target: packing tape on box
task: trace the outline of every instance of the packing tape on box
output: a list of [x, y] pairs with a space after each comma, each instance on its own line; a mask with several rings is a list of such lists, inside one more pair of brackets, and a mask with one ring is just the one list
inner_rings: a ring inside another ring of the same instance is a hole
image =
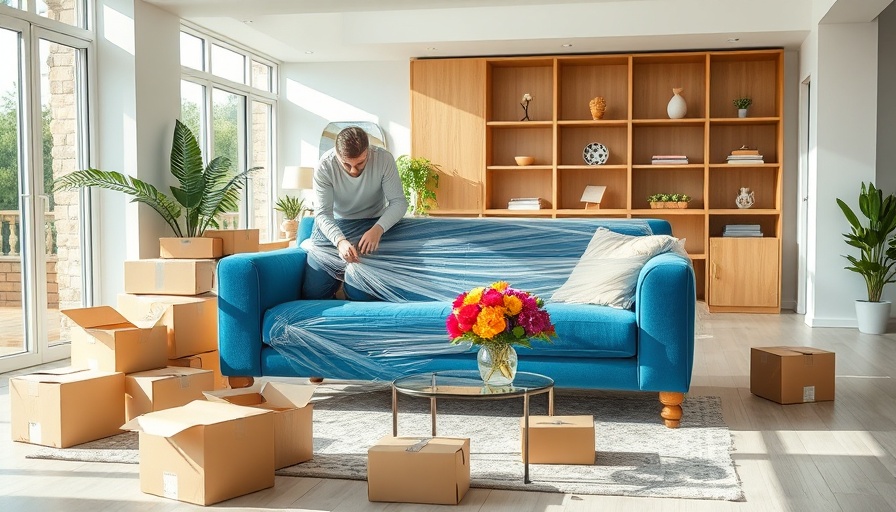
[[424, 438], [416, 443], [406, 448], [405, 452], [418, 452], [424, 448], [428, 444], [432, 438]]
[[538, 425], [572, 425], [575, 423], [571, 422], [566, 422], [562, 420], [556, 419], [558, 420], [548, 421], [539, 421], [534, 424]]

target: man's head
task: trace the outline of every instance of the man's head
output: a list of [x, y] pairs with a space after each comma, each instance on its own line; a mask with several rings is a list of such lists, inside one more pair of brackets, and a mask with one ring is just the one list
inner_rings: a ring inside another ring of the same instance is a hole
[[337, 157], [342, 165], [345, 172], [354, 177], [359, 176], [364, 169], [367, 163], [369, 154], [369, 140], [365, 131], [359, 127], [353, 126], [344, 129], [337, 134], [335, 145]]

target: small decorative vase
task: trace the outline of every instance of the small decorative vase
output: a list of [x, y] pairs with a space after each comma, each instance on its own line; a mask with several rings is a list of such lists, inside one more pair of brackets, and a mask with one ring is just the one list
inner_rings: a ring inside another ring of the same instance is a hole
[[740, 108], [742, 109], [738, 109], [738, 117], [741, 118], [746, 118], [747, 116], [747, 109], [745, 108]]
[[683, 88], [673, 88], [672, 90], [674, 94], [667, 106], [667, 113], [670, 119], [679, 119], [684, 118], [687, 112], [687, 105], [685, 99], [680, 94], [683, 90]]
[[481, 346], [477, 355], [478, 366], [480, 375], [486, 385], [493, 386], [505, 386], [511, 384], [516, 374], [518, 362], [518, 357], [516, 352], [512, 345], [508, 344], [504, 345]]
[[754, 192], [747, 188], [742, 186], [738, 195], [735, 200], [736, 206], [741, 209], [747, 209], [754, 205], [755, 200]]
[[589, 106], [593, 120], [599, 120], [603, 119], [606, 109], [606, 100], [602, 97], [599, 96], [594, 98], [589, 102]]
[[297, 238], [298, 221], [295, 219], [286, 219], [281, 223], [280, 228], [284, 233], [287, 240], [291, 240]]

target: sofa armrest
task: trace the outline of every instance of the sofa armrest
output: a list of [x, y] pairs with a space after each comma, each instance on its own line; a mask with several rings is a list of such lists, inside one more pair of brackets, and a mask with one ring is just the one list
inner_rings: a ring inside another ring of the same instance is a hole
[[229, 376], [261, 376], [262, 325], [264, 313], [273, 306], [300, 298], [306, 259], [306, 252], [298, 247], [267, 252], [236, 254], [222, 259], [218, 266], [218, 316], [219, 352], [222, 374]]
[[652, 391], [688, 392], [693, 366], [696, 300], [694, 271], [691, 262], [682, 256], [671, 253], [663, 253], [649, 260], [640, 273], [636, 291], [635, 311], [639, 329], [637, 354], [639, 369], [639, 385], [641, 390]]

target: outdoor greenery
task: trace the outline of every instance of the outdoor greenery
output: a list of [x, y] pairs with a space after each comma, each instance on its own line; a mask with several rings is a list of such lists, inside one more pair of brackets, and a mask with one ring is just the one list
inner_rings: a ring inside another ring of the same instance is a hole
[[[169, 225], [177, 237], [199, 237], [210, 227], [219, 227], [216, 217], [225, 212], [238, 211], [239, 193], [244, 185], [246, 177], [259, 168], [253, 168], [240, 172], [232, 172], [230, 159], [224, 156], [217, 156], [203, 169], [201, 150], [196, 138], [186, 125], [177, 119], [175, 126], [170, 157], [170, 171], [179, 183], [179, 187], [170, 187], [173, 198], [161, 192], [152, 185], [141, 180], [113, 171], [90, 169], [73, 172], [56, 180], [55, 187], [61, 190], [92, 186], [123, 192], [133, 197], [132, 201], [144, 203], [154, 209]], [[181, 227], [181, 217], [185, 223]]]
[[[16, 96], [9, 90], [0, 100], [0, 210], [19, 210], [18, 149], [18, 113]], [[48, 106], [44, 106], [42, 113], [42, 146], [44, 189], [49, 193], [52, 189], [53, 176], [52, 167], [53, 163], [52, 150], [53, 143], [50, 127], [51, 114]], [[51, 206], [55, 203], [50, 193]]]
[[[401, 155], [396, 162], [399, 176], [402, 182], [403, 191], [408, 203], [408, 211], [419, 214], [426, 214], [436, 203], [435, 189], [438, 189], [440, 167], [423, 157], [412, 158], [407, 155]], [[411, 192], [416, 191], [414, 196]]]
[[879, 302], [886, 284], [896, 282], [894, 267], [896, 260], [896, 241], [890, 237], [896, 228], [896, 197], [892, 194], [884, 196], [882, 191], [869, 182], [867, 186], [862, 182], [859, 197], [859, 209], [867, 222], [863, 223], [848, 205], [838, 197], [836, 200], [851, 227], [851, 233], [842, 233], [847, 244], [860, 250], [859, 259], [852, 255], [843, 255], [851, 263], [845, 269], [858, 273], [864, 278], [869, 302]]

